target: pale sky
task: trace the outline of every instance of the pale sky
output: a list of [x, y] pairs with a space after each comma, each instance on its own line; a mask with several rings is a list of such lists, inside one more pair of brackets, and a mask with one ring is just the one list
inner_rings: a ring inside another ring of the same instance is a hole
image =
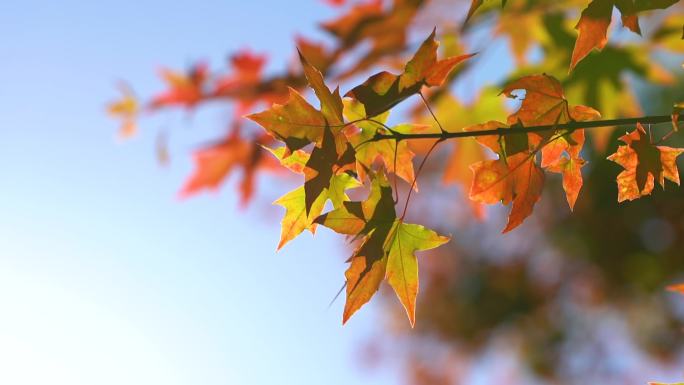
[[[355, 358], [372, 334], [380, 317], [374, 302], [360, 311], [346, 327], [340, 326], [342, 300], [327, 308], [343, 281], [345, 252], [341, 238], [324, 231], [313, 239], [305, 234], [276, 255], [281, 210], [267, 204], [286, 190], [263, 179], [257, 204], [241, 212], [232, 186], [179, 203], [175, 195], [191, 168], [189, 154], [195, 146], [222, 133], [228, 110], [206, 109], [191, 116], [171, 113], [141, 121], [142, 135], [124, 144], [116, 140], [117, 123], [105, 116], [104, 104], [116, 96], [116, 80], [127, 79], [139, 94], [147, 96], [163, 88], [155, 70], [164, 64], [179, 69], [197, 59], [207, 59], [214, 67], [222, 65], [227, 54], [245, 46], [269, 53], [275, 70], [291, 58], [295, 33], [313, 34], [316, 22], [335, 12], [319, 1], [51, 1], [3, 0], [0, 4], [0, 314], [0, 383], [28, 385], [159, 384], [167, 385], [269, 384], [367, 384], [396, 383], [394, 373], [362, 371]], [[153, 142], [159, 129], [170, 131], [172, 163], [167, 169], [156, 165]]]

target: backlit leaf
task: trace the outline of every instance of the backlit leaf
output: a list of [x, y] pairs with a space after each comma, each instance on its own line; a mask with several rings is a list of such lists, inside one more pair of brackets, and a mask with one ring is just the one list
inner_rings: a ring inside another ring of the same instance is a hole
[[618, 192], [618, 202], [637, 199], [642, 196], [650, 195], [656, 181], [664, 188], [664, 180], [668, 179], [678, 185], [680, 180], [676, 163], [676, 158], [682, 153], [684, 149], [664, 146], [659, 146], [652, 144], [649, 136], [641, 125], [637, 123], [637, 129], [619, 138], [627, 145], [617, 147], [617, 151], [608, 157], [608, 159], [619, 164], [625, 169], [617, 176]]
[[473, 56], [473, 54], [456, 56], [437, 61], [437, 49], [439, 44], [434, 40], [435, 30], [422, 44], [414, 56], [406, 65], [402, 74], [398, 75], [387, 72], [381, 72], [372, 76], [361, 85], [354, 88], [346, 94], [362, 103], [368, 116], [376, 116], [388, 110], [410, 96], [419, 92], [423, 86], [440, 86], [449, 74], [457, 64]]
[[346, 202], [339, 208], [316, 219], [317, 222], [337, 232], [363, 238], [360, 245], [353, 253], [349, 261], [350, 265], [345, 274], [347, 280], [346, 285], [347, 298], [342, 321], [347, 322], [351, 315], [372, 298], [384, 278], [388, 280], [407, 312], [411, 325], [415, 324], [415, 302], [418, 289], [418, 267], [414, 251], [432, 249], [448, 241], [447, 237], [442, 236], [420, 225], [407, 224], [396, 217], [392, 190], [384, 174], [380, 173], [374, 176], [369, 197], [364, 202]]

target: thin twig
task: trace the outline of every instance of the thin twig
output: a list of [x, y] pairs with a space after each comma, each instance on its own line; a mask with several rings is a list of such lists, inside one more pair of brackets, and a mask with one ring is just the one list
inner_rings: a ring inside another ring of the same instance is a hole
[[[402, 133], [382, 134], [377, 134], [372, 138], [367, 141], [371, 142], [385, 140], [438, 139], [445, 140], [458, 138], [486, 136], [489, 135], [511, 135], [520, 133], [541, 132], [553, 130], [567, 130], [584, 129], [613, 126], [629, 125], [638, 123], [651, 124], [665, 123], [673, 121], [671, 115], [660, 115], [658, 116], [648, 116], [632, 118], [590, 121], [578, 122], [574, 121], [563, 124], [556, 124], [524, 127], [516, 126], [485, 130], [453, 132], [427, 133], [406, 134]], [[684, 121], [684, 114], [678, 117], [678, 121]]]

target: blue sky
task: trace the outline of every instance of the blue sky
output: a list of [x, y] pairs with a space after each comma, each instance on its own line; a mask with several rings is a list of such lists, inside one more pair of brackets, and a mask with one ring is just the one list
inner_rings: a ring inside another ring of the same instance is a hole
[[[204, 384], [336, 384], [393, 383], [397, 380], [390, 373], [361, 371], [355, 359], [379, 319], [374, 305], [366, 306], [345, 328], [340, 325], [342, 300], [326, 308], [343, 281], [344, 253], [341, 240], [327, 232], [299, 238], [276, 255], [280, 210], [264, 204], [285, 191], [261, 182], [261, 202], [240, 213], [232, 188], [179, 203], [174, 195], [191, 169], [189, 154], [196, 144], [222, 133], [228, 112], [215, 108], [189, 116], [172, 114], [143, 121], [141, 134], [131, 142], [119, 143], [114, 136], [118, 125], [104, 114], [104, 103], [117, 96], [114, 86], [119, 77], [128, 80], [141, 95], [149, 95], [163, 88], [154, 71], [162, 64], [180, 69], [196, 59], [208, 59], [214, 67], [222, 65], [226, 54], [246, 46], [269, 53], [272, 62], [280, 65], [291, 58], [295, 33], [313, 34], [316, 22], [335, 12], [317, 1], [282, 2], [278, 1], [48, 1], [2, 0], [0, 8], [0, 268], [0, 384]], [[171, 167], [159, 167], [154, 158], [154, 140], [159, 128], [171, 130]]]

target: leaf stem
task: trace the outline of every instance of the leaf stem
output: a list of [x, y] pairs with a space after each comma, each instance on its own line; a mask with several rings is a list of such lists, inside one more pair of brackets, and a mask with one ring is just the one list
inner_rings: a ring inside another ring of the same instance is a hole
[[400, 220], [403, 221], [407, 212], [408, 207], [411, 197], [413, 191], [417, 182], [417, 180], [426, 162], [438, 144], [446, 139], [439, 138], [430, 148], [424, 157], [419, 166], [416, 172], [413, 180], [409, 189]]

